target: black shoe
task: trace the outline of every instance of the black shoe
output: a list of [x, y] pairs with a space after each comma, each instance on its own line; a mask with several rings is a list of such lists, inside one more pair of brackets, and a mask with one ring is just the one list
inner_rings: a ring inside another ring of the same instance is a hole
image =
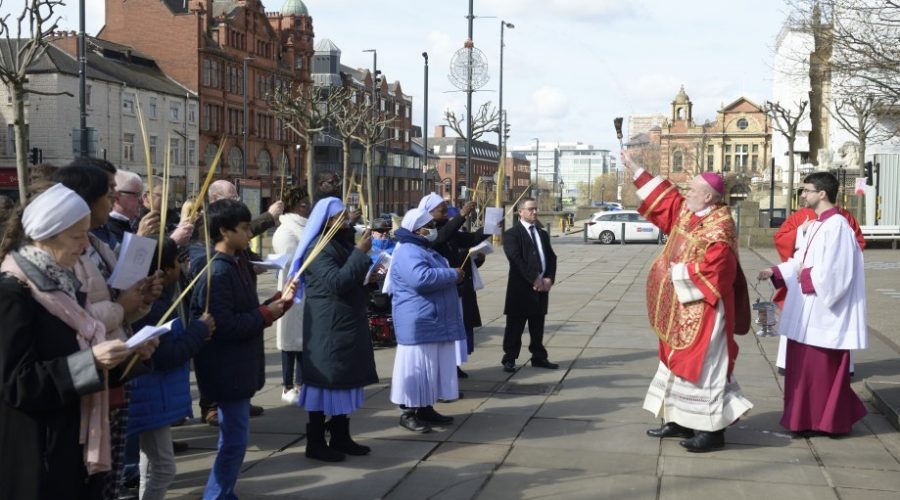
[[427, 433], [431, 431], [431, 427], [426, 423], [423, 422], [418, 419], [415, 413], [409, 412], [401, 415], [400, 420], [400, 426], [415, 433]]
[[515, 364], [514, 360], [503, 360], [502, 363], [503, 369], [504, 371], [509, 373], [513, 373], [516, 371]]
[[254, 417], [262, 415], [264, 412], [264, 408], [261, 406], [259, 406], [251, 404], [250, 406], [249, 415], [250, 417]]
[[470, 376], [459, 367], [457, 367], [457, 374], [458, 378], [464, 379], [469, 377]]
[[536, 368], [550, 369], [554, 370], [559, 368], [559, 365], [557, 363], [553, 363], [546, 359], [537, 359], [531, 358], [531, 365]]
[[421, 421], [426, 423], [442, 425], [453, 423], [454, 417], [442, 415], [435, 411], [431, 405], [423, 408], [419, 408], [416, 413], [416, 417]]
[[694, 430], [682, 426], [674, 422], [668, 422], [659, 428], [649, 429], [645, 432], [648, 436], [656, 438], [668, 438], [672, 437], [685, 438], [690, 438], [694, 437]]
[[178, 453], [183, 453], [189, 449], [189, 444], [185, 441], [174, 441], [174, 439], [172, 443], [173, 447], [173, 452], [177, 454]]
[[689, 452], [698, 453], [703, 453], [718, 450], [724, 448], [725, 444], [724, 435], [724, 430], [713, 432], [697, 431], [694, 437], [689, 439], [684, 440], [678, 443]]

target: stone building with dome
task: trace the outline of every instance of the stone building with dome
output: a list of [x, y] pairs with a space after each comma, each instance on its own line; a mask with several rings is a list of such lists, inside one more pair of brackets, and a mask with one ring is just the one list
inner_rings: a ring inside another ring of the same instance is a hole
[[98, 37], [132, 47], [153, 58], [166, 74], [198, 96], [200, 133], [198, 147], [199, 179], [203, 178], [220, 142], [224, 137], [227, 144], [217, 176], [233, 181], [240, 188], [258, 189], [263, 207], [278, 196], [277, 188], [282, 162], [293, 179], [301, 178], [303, 150], [297, 146], [298, 139], [284, 129], [266, 104], [265, 95], [279, 85], [311, 85], [310, 65], [313, 54], [313, 24], [307, 8], [301, 0], [285, 0], [279, 12], [268, 12], [260, 0], [106, 0], [106, 23]]
[[628, 147], [641, 155], [650, 168], [681, 185], [686, 185], [695, 174], [702, 172], [715, 172], [723, 174], [729, 182], [730, 192], [729, 197], [732, 202], [745, 198], [752, 188], [752, 181], [766, 177], [771, 157], [772, 130], [770, 120], [763, 108], [742, 96], [727, 105], [723, 104], [716, 114], [715, 120], [699, 124], [694, 121], [694, 110], [692, 101], [682, 86], [671, 103], [670, 112], [661, 125], [629, 139]]

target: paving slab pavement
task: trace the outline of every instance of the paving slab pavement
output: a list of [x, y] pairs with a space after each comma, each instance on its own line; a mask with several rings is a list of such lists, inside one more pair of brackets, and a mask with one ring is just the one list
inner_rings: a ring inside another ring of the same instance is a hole
[[[251, 419], [250, 444], [237, 489], [240, 498], [355, 499], [420, 499], [631, 498], [636, 499], [727, 498], [893, 499], [900, 497], [900, 435], [877, 405], [870, 386], [900, 383], [897, 344], [892, 328], [900, 319], [900, 304], [894, 295], [871, 288], [889, 289], [888, 278], [900, 276], [900, 252], [885, 250], [866, 251], [872, 335], [869, 349], [856, 354], [855, 389], [865, 398], [870, 414], [845, 439], [794, 438], [779, 425], [782, 401], [781, 379], [773, 368], [778, 339], [745, 336], [738, 339], [741, 350], [735, 373], [754, 409], [726, 432], [727, 449], [706, 455], [688, 454], [673, 440], [650, 439], [643, 432], [658, 422], [640, 406], [657, 365], [656, 340], [647, 322], [643, 290], [648, 266], [661, 247], [654, 245], [614, 245], [584, 244], [578, 235], [552, 238], [560, 263], [547, 321], [546, 342], [552, 360], [561, 364], [559, 371], [540, 370], [523, 363], [513, 375], [501, 371], [504, 290], [508, 267], [501, 253], [490, 256], [481, 273], [487, 288], [478, 294], [484, 326], [476, 332], [477, 350], [464, 367], [470, 377], [459, 381], [465, 398], [437, 406], [456, 421], [422, 436], [398, 427], [399, 413], [388, 399], [394, 349], [375, 350], [380, 383], [367, 388], [365, 406], [351, 416], [351, 428], [358, 441], [374, 448], [370, 457], [350, 457], [340, 464], [325, 464], [304, 458], [306, 413], [300, 408], [285, 406], [280, 399], [280, 359], [275, 349], [274, 329], [266, 330], [267, 384], [252, 401], [267, 408], [263, 416]], [[178, 473], [169, 497], [199, 499], [215, 454], [216, 429], [193, 420], [173, 431], [176, 439], [188, 441], [192, 449], [178, 456]], [[742, 249], [742, 263], [748, 278], [777, 258], [771, 249]], [[269, 295], [275, 283], [266, 276], [260, 282], [260, 295]]]

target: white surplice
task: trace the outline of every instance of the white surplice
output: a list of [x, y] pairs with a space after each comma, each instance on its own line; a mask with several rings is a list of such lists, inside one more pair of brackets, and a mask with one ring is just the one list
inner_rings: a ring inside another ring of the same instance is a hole
[[[832, 215], [821, 221], [814, 221], [805, 231], [797, 230], [796, 252], [792, 258], [778, 266], [788, 290], [778, 329], [781, 335], [804, 344], [839, 350], [862, 349], [867, 348], [866, 302], [863, 256], [853, 231], [845, 218], [839, 215]], [[815, 291], [811, 294], [803, 294], [799, 280], [801, 269], [812, 267], [810, 275]]]

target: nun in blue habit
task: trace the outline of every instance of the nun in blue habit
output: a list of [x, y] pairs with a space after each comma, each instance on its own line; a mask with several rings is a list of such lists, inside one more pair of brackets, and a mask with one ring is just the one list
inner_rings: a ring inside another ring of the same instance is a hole
[[[295, 275], [318, 241], [336, 224], [342, 226], [330, 241], [299, 277], [297, 299], [304, 296], [303, 339], [303, 385], [298, 404], [308, 412], [306, 457], [330, 462], [343, 461], [346, 455], [367, 455], [371, 448], [355, 443], [350, 436], [348, 415], [361, 406], [364, 399], [364, 387], [378, 382], [372, 345], [366, 315], [367, 290], [363, 283], [371, 262], [367, 254], [372, 244], [369, 232], [354, 244], [354, 230], [349, 224], [348, 213], [339, 199], [329, 196], [317, 202], [310, 215], [291, 268], [291, 275]], [[330, 434], [330, 441], [326, 444], [325, 435], [326, 428]]]

